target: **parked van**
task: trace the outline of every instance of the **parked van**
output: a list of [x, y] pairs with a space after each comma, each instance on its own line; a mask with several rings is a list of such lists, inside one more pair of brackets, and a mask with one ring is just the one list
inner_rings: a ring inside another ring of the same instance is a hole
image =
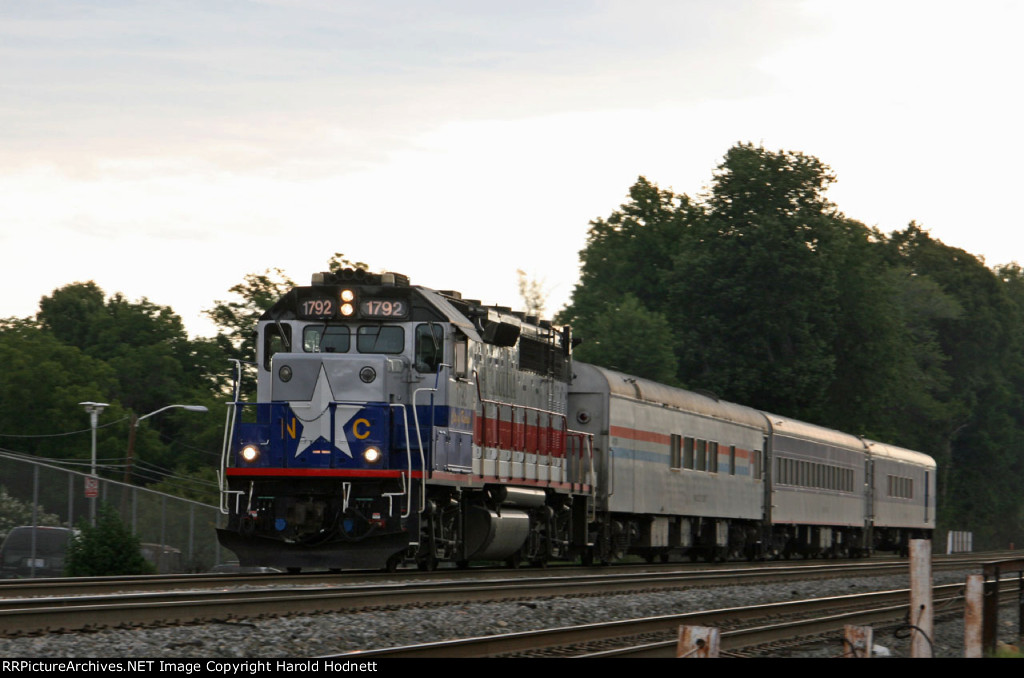
[[74, 533], [72, 529], [60, 527], [45, 527], [19, 526], [10, 531], [0, 547], [0, 577], [7, 578], [40, 577], [59, 577], [64, 575], [64, 566], [68, 548]]

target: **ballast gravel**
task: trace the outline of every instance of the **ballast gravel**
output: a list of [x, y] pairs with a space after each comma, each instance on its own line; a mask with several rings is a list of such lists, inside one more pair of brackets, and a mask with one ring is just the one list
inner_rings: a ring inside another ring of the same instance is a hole
[[[0, 656], [11, 659], [22, 658], [252, 658], [311, 657], [447, 639], [587, 624], [602, 621], [660, 615], [870, 591], [908, 588], [908, 577], [900, 576], [690, 589], [655, 593], [551, 598], [523, 602], [453, 605], [347, 613], [338, 613], [158, 628], [114, 630], [5, 639], [0, 638]], [[936, 624], [935, 657], [963, 657], [963, 624], [960, 619]], [[799, 648], [782, 648], [771, 651], [769, 656], [794, 657], [800, 656], [839, 657], [842, 650], [839, 640], [825, 640]], [[878, 652], [896, 657], [910, 657], [909, 641], [890, 632], [876, 631], [874, 643]], [[967, 572], [934, 573], [935, 584], [965, 582]], [[1000, 628], [1000, 636], [1006, 641], [1016, 636], [1016, 619]], [[1004, 610], [1000, 620], [1011, 617]]]

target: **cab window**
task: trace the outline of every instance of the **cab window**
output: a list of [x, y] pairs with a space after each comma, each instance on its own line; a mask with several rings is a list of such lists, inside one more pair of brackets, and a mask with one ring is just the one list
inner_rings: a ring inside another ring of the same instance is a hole
[[404, 338], [404, 331], [403, 327], [393, 326], [373, 325], [373, 326], [360, 326], [357, 331], [357, 350], [362, 353], [398, 354], [404, 350], [405, 343]]
[[291, 326], [286, 324], [272, 324], [266, 326], [264, 333], [264, 353], [263, 364], [265, 369], [269, 370], [272, 356], [278, 352], [291, 350]]
[[421, 324], [416, 327], [415, 366], [417, 371], [431, 373], [436, 372], [443, 359], [444, 333], [442, 327], [437, 324]]
[[345, 353], [349, 351], [350, 345], [350, 332], [347, 326], [306, 326], [303, 331], [303, 351], [310, 352]]

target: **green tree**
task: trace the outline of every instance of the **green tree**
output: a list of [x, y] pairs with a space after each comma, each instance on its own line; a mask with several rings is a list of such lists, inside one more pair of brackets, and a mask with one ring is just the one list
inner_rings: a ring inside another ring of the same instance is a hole
[[543, 289], [543, 281], [539, 281], [528, 277], [525, 271], [517, 268], [517, 278], [519, 294], [524, 306], [525, 314], [533, 316], [539, 316], [543, 314], [546, 306], [546, 295]]
[[[78, 403], [85, 401], [107, 402], [110, 406], [101, 414], [97, 455], [101, 469], [111, 464], [121, 465], [128, 454], [131, 416], [150, 413], [171, 404], [199, 404], [217, 408], [218, 377], [211, 371], [213, 340], [190, 342], [180, 319], [169, 307], [158, 306], [145, 299], [132, 303], [117, 293], [107, 300], [95, 282], [68, 284], [42, 299], [35, 319], [0, 321], [0, 356], [7, 368], [0, 373], [0, 442], [26, 453], [63, 458], [89, 458], [91, 454], [88, 417]], [[220, 417], [183, 416], [176, 409], [146, 422], [134, 442], [134, 464], [137, 469], [142, 459], [159, 466], [197, 468], [215, 463], [222, 438]], [[133, 476], [145, 484], [146, 476]], [[121, 480], [120, 471], [112, 476]]]
[[354, 269], [369, 270], [369, 265], [363, 262], [349, 260], [343, 253], [337, 252], [328, 260], [328, 270], [335, 273], [341, 270], [348, 268]]
[[[0, 362], [4, 367], [0, 372], [0, 444], [27, 453], [56, 458], [88, 458], [90, 454], [89, 420], [79, 403], [86, 401], [110, 402], [108, 396], [117, 389], [117, 375], [109, 365], [86, 354], [80, 348], [65, 344], [30, 320], [8, 320], [0, 323]], [[98, 442], [100, 457], [123, 455], [123, 451], [101, 436]], [[103, 424], [124, 417], [123, 410], [112, 402], [113, 407], [105, 413]], [[76, 435], [60, 435], [76, 431]]]
[[104, 313], [104, 292], [92, 281], [84, 283], [76, 283], [54, 290], [50, 296], [41, 298], [37, 318], [42, 328], [48, 331], [63, 344], [85, 350], [95, 343], [96, 322]]
[[[281, 269], [269, 269], [261, 274], [247, 274], [242, 282], [229, 289], [236, 299], [228, 301], [217, 301], [215, 306], [205, 312], [218, 327], [218, 333], [214, 340], [227, 366], [227, 361], [236, 360], [242, 365], [253, 365], [256, 359], [255, 330], [260, 317], [295, 284]], [[242, 375], [242, 400], [251, 398], [255, 391], [255, 386], [251, 379], [246, 379], [244, 371]]]
[[1015, 267], [1005, 267], [996, 274], [975, 256], [936, 240], [914, 222], [903, 231], [890, 234], [891, 253], [915, 278], [928, 280], [942, 294], [930, 300], [935, 307], [947, 299], [955, 302], [955, 312], [933, 313], [927, 329], [945, 359], [942, 365], [948, 384], [944, 415], [928, 421], [925, 449], [935, 456], [939, 467], [939, 511], [943, 523], [975, 532], [976, 542], [990, 548], [1019, 538], [1024, 502], [1018, 490], [1024, 444], [1024, 319], [1022, 299], [1018, 296], [1023, 283], [1017, 277]]
[[664, 290], [665, 279], [671, 273], [674, 255], [688, 235], [691, 221], [699, 218], [699, 211], [688, 198], [659, 187], [641, 176], [628, 191], [629, 199], [608, 217], [592, 220], [585, 249], [580, 252], [581, 278], [573, 292], [571, 303], [556, 316], [559, 322], [572, 325], [575, 335], [583, 341], [575, 353], [577, 359], [669, 384], [677, 383], [677, 360], [673, 352], [677, 343], [668, 320], [671, 313]]
[[634, 297], [644, 309], [657, 313], [669, 311], [663, 287], [665, 274], [673, 269], [675, 253], [679, 251], [679, 241], [686, 236], [689, 224], [699, 214], [690, 199], [659, 188], [641, 176], [629, 190], [629, 200], [606, 219], [598, 218], [591, 222], [585, 249], [580, 252], [581, 272], [570, 303], [558, 316], [558, 322], [570, 324], [584, 337], [590, 332], [590, 324], [611, 304], [616, 304], [628, 295]]
[[[280, 269], [268, 269], [261, 274], [246, 274], [243, 281], [228, 290], [235, 296], [233, 300], [215, 302], [215, 307], [204, 312], [219, 327], [214, 343], [219, 350], [223, 361], [237, 360], [243, 365], [252, 365], [256, 358], [254, 331], [261, 316], [281, 297], [297, 284]], [[335, 272], [348, 268], [368, 270], [369, 266], [362, 262], [353, 262], [340, 253], [335, 253], [328, 261], [328, 271]], [[251, 399], [255, 391], [253, 380], [243, 376], [242, 400]]]
[[660, 314], [646, 310], [634, 296], [626, 295], [617, 303], [609, 303], [590, 325], [587, 337], [575, 351], [575, 357], [580, 360], [607, 367], [628, 374], [638, 376], [668, 384], [676, 384], [676, 359], [672, 351], [672, 331], [666, 319]]
[[154, 569], [142, 556], [139, 541], [124, 524], [119, 517], [117, 511], [104, 503], [99, 509], [95, 526], [83, 522], [79, 527], [79, 533], [73, 539], [69, 548], [65, 568], [66, 576], [102, 576], [148, 574], [153, 573]]
[[834, 178], [828, 168], [814, 158], [798, 153], [769, 151], [743, 143], [730, 149], [716, 172], [710, 194], [704, 199], [704, 218], [692, 221], [691, 234], [676, 251], [673, 268], [666, 278], [672, 326], [679, 339], [680, 379], [691, 386], [709, 389], [735, 401], [813, 420], [835, 373], [835, 357], [831, 350], [837, 331], [838, 272], [832, 265], [831, 253], [839, 214], [823, 193]]

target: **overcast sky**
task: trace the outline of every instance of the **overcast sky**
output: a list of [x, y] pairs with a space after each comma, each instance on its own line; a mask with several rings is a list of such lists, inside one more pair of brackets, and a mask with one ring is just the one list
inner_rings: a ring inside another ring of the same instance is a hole
[[989, 266], [1024, 259], [1018, 198], [1022, 181], [1021, 98], [1024, 4], [1015, 0], [960, 2], [729, 0], [527, 1], [163, 0], [0, 0], [0, 317], [33, 315], [41, 297], [71, 282], [93, 280], [105, 291], [173, 307], [194, 335], [214, 333], [200, 315], [247, 274], [277, 267], [302, 284], [337, 251], [378, 269], [407, 273], [414, 283], [518, 307], [517, 268], [544, 282], [550, 314], [561, 308], [572, 292], [590, 219], [610, 215], [639, 175], [679, 193], [700, 194], [730, 146], [742, 141], [814, 155], [830, 166], [839, 179], [828, 195], [847, 216], [892, 232], [915, 219], [941, 241], [984, 257]]

